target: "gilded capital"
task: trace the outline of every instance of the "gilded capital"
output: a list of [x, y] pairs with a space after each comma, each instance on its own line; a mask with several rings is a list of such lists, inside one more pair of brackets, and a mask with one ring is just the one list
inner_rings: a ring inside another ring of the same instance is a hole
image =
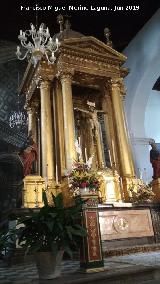
[[124, 85], [123, 78], [111, 78], [110, 83], [111, 85], [111, 89], [114, 90], [116, 89], [117, 90], [122, 94], [120, 95], [124, 95], [125, 94], [124, 89], [125, 91]]
[[64, 82], [65, 81], [69, 81], [69, 80], [71, 81], [73, 77], [74, 73], [74, 69], [72, 68], [63, 67], [60, 63], [57, 67], [57, 76], [60, 80]]
[[51, 82], [48, 80], [42, 80], [40, 84], [40, 89], [49, 89], [51, 85]]
[[66, 72], [68, 73], [64, 72], [58, 72], [58, 76], [62, 82], [65, 82], [72, 81], [73, 75], [70, 71], [70, 73]]

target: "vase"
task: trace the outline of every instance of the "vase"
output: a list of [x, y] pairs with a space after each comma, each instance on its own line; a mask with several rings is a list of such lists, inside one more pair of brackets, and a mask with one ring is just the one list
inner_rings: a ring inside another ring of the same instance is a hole
[[53, 279], [59, 277], [61, 274], [61, 264], [63, 256], [64, 251], [62, 250], [61, 250], [56, 254], [58, 255], [53, 255], [52, 252], [39, 252], [35, 253], [35, 256], [36, 264], [39, 276], [39, 279]]
[[90, 194], [90, 192], [89, 187], [82, 187], [84, 188], [79, 188], [80, 194], [82, 195], [86, 195]]

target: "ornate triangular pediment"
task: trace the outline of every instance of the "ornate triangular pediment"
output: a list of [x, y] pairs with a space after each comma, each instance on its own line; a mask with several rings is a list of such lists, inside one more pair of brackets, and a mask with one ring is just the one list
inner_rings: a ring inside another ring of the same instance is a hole
[[74, 49], [79, 49], [77, 50], [81, 51], [95, 55], [99, 55], [105, 57], [110, 58], [114, 60], [119, 61], [122, 63], [124, 63], [125, 62], [127, 58], [122, 54], [118, 52], [114, 49], [106, 44], [102, 42], [96, 38], [89, 36], [90, 37], [85, 37], [68, 39], [64, 40], [64, 42], [63, 44], [71, 47]]

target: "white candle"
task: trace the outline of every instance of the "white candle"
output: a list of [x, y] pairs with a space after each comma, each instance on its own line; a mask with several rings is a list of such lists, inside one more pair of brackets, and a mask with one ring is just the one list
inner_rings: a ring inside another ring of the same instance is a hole
[[58, 184], [58, 168], [56, 163], [56, 184]]
[[86, 163], [88, 160], [87, 153], [87, 149], [85, 147], [85, 159]]
[[20, 46], [17, 46], [17, 52], [21, 51], [20, 50]]
[[46, 164], [46, 180], [48, 184], [48, 164]]
[[116, 165], [115, 152], [114, 141], [112, 139], [112, 146], [113, 156], [114, 162]]
[[139, 167], [139, 177], [141, 180], [143, 176], [142, 171]]
[[112, 167], [112, 163], [110, 150], [108, 150], [110, 163], [111, 167]]
[[80, 137], [78, 137], [78, 143], [80, 147]]

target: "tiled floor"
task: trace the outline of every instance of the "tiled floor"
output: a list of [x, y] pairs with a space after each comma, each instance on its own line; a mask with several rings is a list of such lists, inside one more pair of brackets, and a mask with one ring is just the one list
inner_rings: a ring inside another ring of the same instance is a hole
[[[105, 265], [106, 273], [111, 273], [117, 270], [126, 270], [134, 266], [135, 267], [143, 266], [144, 267], [151, 267], [155, 266], [160, 268], [160, 252], [151, 252], [149, 253], [140, 253], [122, 256], [118, 256], [110, 257], [105, 259]], [[29, 284], [34, 283], [37, 279], [38, 281], [38, 276], [36, 267], [34, 263], [31, 263], [23, 265], [15, 265], [10, 267], [4, 266], [3, 262], [1, 262], [0, 265], [0, 284], [12, 284], [10, 283], [19, 284]], [[62, 275], [68, 275], [72, 276], [79, 268], [79, 261], [63, 261], [62, 266]]]

